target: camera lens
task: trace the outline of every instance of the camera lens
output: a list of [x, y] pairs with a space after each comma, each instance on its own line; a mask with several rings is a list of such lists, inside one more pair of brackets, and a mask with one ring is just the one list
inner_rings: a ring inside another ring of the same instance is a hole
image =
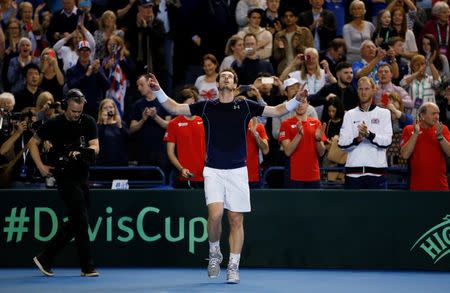
[[113, 111], [108, 111], [107, 115], [110, 117], [113, 117], [114, 115]]

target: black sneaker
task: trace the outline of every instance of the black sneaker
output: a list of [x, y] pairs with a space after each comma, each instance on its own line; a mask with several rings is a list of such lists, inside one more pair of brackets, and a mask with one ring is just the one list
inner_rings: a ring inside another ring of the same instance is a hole
[[81, 276], [86, 277], [99, 277], [99, 273], [96, 271], [97, 270], [93, 268], [85, 271], [82, 270], [81, 272]]
[[54, 276], [54, 274], [52, 270], [49, 265], [47, 265], [43, 262], [39, 260], [38, 256], [35, 256], [33, 259], [34, 262], [38, 268], [45, 276], [52, 277]]

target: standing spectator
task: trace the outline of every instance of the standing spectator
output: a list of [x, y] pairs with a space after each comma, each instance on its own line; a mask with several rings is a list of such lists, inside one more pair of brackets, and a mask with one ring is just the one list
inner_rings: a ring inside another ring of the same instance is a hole
[[154, 2], [151, 0], [140, 0], [137, 13], [135, 19], [128, 29], [125, 35], [126, 42], [128, 43], [131, 55], [134, 59], [136, 66], [136, 76], [150, 72], [155, 72], [161, 74], [165, 70], [163, 45], [164, 37], [164, 26], [161, 20], [157, 19], [154, 13]]
[[11, 18], [8, 22], [6, 27], [6, 31], [4, 39], [4, 55], [1, 56], [2, 62], [2, 67], [1, 69], [3, 86], [5, 91], [11, 91], [11, 85], [8, 80], [7, 74], [9, 67], [10, 61], [15, 57], [19, 56], [19, 50], [18, 43], [22, 37], [22, 33], [20, 23], [16, 18]]
[[408, 29], [406, 19], [405, 11], [400, 7], [394, 7], [391, 12], [392, 18], [393, 36], [401, 37], [405, 41], [405, 45], [404, 52], [401, 56], [408, 60], [418, 52], [417, 41], [414, 34], [412, 30]]
[[411, 172], [410, 179], [410, 190], [448, 190], [448, 183], [446, 173], [446, 158], [450, 156], [450, 133], [447, 126], [443, 125], [439, 120], [439, 109], [437, 105], [430, 102], [423, 103], [418, 111], [418, 119], [415, 119], [414, 125], [408, 125], [403, 130], [401, 149], [402, 158], [409, 159]]
[[450, 23], [449, 19], [450, 15], [450, 9], [448, 4], [443, 1], [439, 1], [433, 6], [432, 10], [432, 14], [434, 18], [428, 21], [425, 25], [418, 39], [420, 42], [425, 34], [431, 34], [435, 37], [438, 42], [439, 49], [441, 54], [445, 55], [449, 60], [450, 56], [450, 34], [449, 29]]
[[308, 27], [311, 31], [314, 37], [314, 47], [320, 52], [325, 51], [328, 47], [328, 43], [336, 37], [336, 20], [334, 14], [330, 11], [323, 9], [324, 0], [308, 0], [312, 7], [312, 9], [304, 12], [300, 14], [299, 19], [299, 26]]
[[63, 60], [63, 71], [66, 73], [68, 69], [76, 65], [78, 60], [79, 56], [77, 52], [77, 47], [80, 42], [84, 40], [88, 42], [91, 49], [94, 50], [90, 56], [90, 60], [93, 61], [95, 53], [95, 41], [91, 33], [82, 25], [80, 27], [65, 36], [56, 43], [53, 47], [57, 54], [59, 59]]
[[195, 82], [195, 86], [199, 93], [198, 99], [201, 101], [214, 99], [218, 97], [218, 90], [217, 86], [216, 81], [218, 74], [218, 69], [219, 65], [217, 60], [215, 56], [211, 54], [206, 54], [202, 60], [202, 66], [205, 74], [198, 77]]
[[164, 134], [170, 119], [169, 115], [157, 100], [149, 86], [146, 76], [140, 76], [137, 81], [137, 86], [142, 98], [138, 100], [134, 103], [130, 127], [130, 133], [136, 135], [137, 151], [137, 159], [139, 164], [161, 166], [166, 172], [168, 165], [165, 147], [163, 141]]
[[388, 47], [389, 38], [393, 36], [393, 29], [391, 25], [391, 14], [389, 10], [384, 9], [379, 12], [377, 18], [376, 27], [372, 37], [372, 39], [377, 47], [380, 47], [386, 50]]
[[319, 158], [325, 153], [325, 147], [324, 143], [327, 139], [324, 133], [324, 127], [319, 120], [307, 116], [308, 102], [298, 106], [295, 112], [295, 116], [283, 121], [280, 128], [279, 140], [284, 150], [285, 155], [290, 158], [289, 172], [290, 176], [289, 188], [314, 189], [320, 188], [320, 177]]
[[273, 39], [272, 35], [269, 31], [264, 28], [260, 26], [261, 21], [264, 11], [261, 9], [256, 8], [256, 9], [250, 9], [248, 13], [249, 25], [241, 29], [238, 33], [239, 36], [243, 37], [248, 34], [251, 33], [255, 35], [257, 40], [256, 55], [257, 53], [258, 58], [267, 60], [271, 57], [272, 53], [272, 45]]
[[18, 46], [19, 48], [19, 53], [17, 57], [12, 58], [10, 62], [7, 75], [8, 81], [11, 85], [11, 90], [14, 92], [19, 90], [23, 88], [25, 83], [25, 77], [23, 74], [23, 70], [26, 65], [30, 63], [39, 64], [39, 59], [34, 57], [31, 55], [32, 51], [32, 46], [31, 41], [27, 38], [24, 37], [19, 40]]
[[325, 9], [326, 9], [334, 14], [336, 21], [336, 34], [338, 37], [342, 37], [343, 33], [343, 28], [345, 24], [345, 4], [344, 6], [345, 1], [343, 0], [325, 0], [325, 4], [324, 5]]
[[313, 47], [314, 43], [313, 35], [309, 29], [305, 27], [301, 27], [297, 25], [298, 18], [294, 9], [289, 8], [284, 11], [283, 18], [286, 28], [276, 33], [274, 41], [274, 50], [272, 58], [275, 66], [280, 75], [287, 65], [291, 63], [298, 54], [302, 54], [306, 48]]
[[366, 40], [370, 40], [375, 30], [373, 24], [363, 19], [366, 12], [364, 1], [356, 0], [350, 3], [350, 13], [353, 18], [351, 22], [344, 25], [343, 30], [343, 36], [347, 46], [347, 61], [352, 63], [361, 59], [359, 54], [362, 43]]
[[401, 57], [408, 53], [406, 53], [404, 48], [405, 44], [404, 40], [400, 37], [395, 36], [389, 39], [389, 44], [388, 42], [389, 47], [393, 49], [395, 56], [396, 61], [398, 68], [398, 76], [397, 78], [393, 78], [392, 80], [395, 85], [399, 85], [401, 80], [402, 80], [405, 75], [409, 74], [409, 60]]
[[273, 35], [282, 29], [283, 25], [283, 23], [281, 17], [279, 13], [280, 4], [280, 0], [266, 0], [267, 9], [264, 12], [262, 20], [260, 25], [267, 30]]
[[89, 42], [85, 41], [81, 41], [78, 45], [77, 50], [79, 58], [75, 66], [69, 68], [66, 75], [67, 85], [68, 89], [76, 88], [80, 89], [85, 95], [87, 102], [85, 106], [85, 112], [90, 115], [96, 118], [99, 106], [99, 102], [104, 98], [106, 92], [110, 87], [110, 83], [104, 72], [99, 60], [90, 61], [91, 49]]
[[383, 101], [383, 96], [387, 97], [391, 93], [396, 93], [401, 97], [403, 104], [406, 109], [411, 110], [413, 106], [412, 100], [410, 96], [402, 87], [394, 85], [392, 82], [392, 65], [385, 63], [379, 66], [377, 71], [378, 81], [379, 79], [378, 88], [373, 98], [374, 104], [381, 106], [386, 107], [389, 101], [386, 97]]
[[15, 107], [15, 111], [22, 111], [35, 106], [37, 98], [42, 91], [39, 87], [40, 79], [40, 71], [39, 66], [33, 63], [29, 63], [24, 67], [22, 71], [25, 78], [25, 83], [23, 87], [19, 90], [14, 93], [16, 101]]
[[344, 39], [340, 38], [336, 38], [329, 42], [327, 50], [321, 54], [319, 54], [319, 59], [322, 60], [326, 60], [329, 66], [329, 70], [333, 76], [336, 76], [336, 65], [341, 62], [346, 60], [347, 49], [346, 44]]
[[92, 4], [91, 0], [78, 0], [78, 7], [82, 16], [82, 20], [80, 20], [86, 27], [90, 32], [95, 32], [98, 26], [98, 23], [96, 17], [93, 13], [91, 13]]
[[35, 54], [41, 54], [44, 49], [50, 46], [50, 43], [47, 37], [47, 32], [51, 22], [52, 15], [50, 11], [43, 9], [47, 4], [44, 2], [37, 6], [34, 14], [33, 27], [33, 32], [36, 43]]
[[267, 72], [273, 75], [274, 73], [271, 63], [265, 60], [259, 59], [256, 53], [257, 44], [257, 40], [254, 34], [248, 33], [244, 38], [244, 44], [246, 52], [246, 56], [241, 65], [237, 64], [236, 60], [232, 65], [232, 67], [238, 75], [238, 78], [241, 84], [246, 85], [254, 84], [253, 83], [257, 77], [260, 72]]
[[105, 45], [106, 41], [113, 35], [117, 35], [123, 39], [124, 37], [124, 33], [122, 30], [118, 30], [116, 26], [116, 17], [113, 11], [109, 10], [104, 12], [99, 20], [99, 29], [95, 31], [93, 35], [95, 42], [95, 54], [94, 59], [102, 59], [108, 55], [107, 49]]
[[64, 111], [61, 109], [61, 103], [55, 103], [54, 97], [53, 96], [50, 92], [46, 91], [42, 91], [39, 95], [36, 101], [36, 105], [35, 109], [36, 115], [36, 121], [40, 121], [42, 124], [44, 123], [51, 118], [55, 116], [55, 111], [56, 109], [59, 113], [60, 112]]
[[47, 32], [47, 37], [52, 44], [65, 37], [75, 30], [78, 26], [83, 24], [84, 20], [82, 11], [77, 8], [76, 4], [76, 0], [61, 0], [63, 7], [62, 9], [54, 13], [53, 14], [50, 26]]
[[345, 188], [354, 189], [386, 189], [387, 185], [386, 178], [387, 159], [386, 158], [386, 148], [391, 144], [392, 138], [392, 128], [390, 111], [373, 105], [373, 99], [376, 89], [376, 85], [373, 79], [365, 76], [358, 80], [358, 86], [359, 106], [345, 113], [342, 127], [340, 131], [339, 140], [339, 147], [348, 153], [345, 169], [346, 174], [345, 181]]
[[338, 97], [343, 104], [346, 111], [352, 109], [357, 106], [358, 102], [358, 97], [352, 84], [353, 76], [353, 70], [351, 64], [344, 62], [340, 62], [336, 67], [336, 71], [337, 83], [328, 84], [323, 87], [315, 94], [308, 97], [311, 105], [318, 106], [325, 104], [328, 101], [332, 100]]
[[261, 186], [260, 152], [261, 151], [262, 155], [267, 155], [269, 151], [268, 137], [263, 124], [259, 122], [257, 117], [253, 117], [250, 121], [247, 130], [247, 136], [246, 134], [247, 142], [247, 164], [248, 176], [249, 184], [250, 188], [260, 188]]
[[116, 35], [111, 35], [106, 43], [107, 55], [102, 61], [102, 65], [105, 71], [106, 76], [108, 77], [111, 85], [106, 93], [106, 97], [113, 99], [116, 104], [120, 115], [123, 117], [125, 106], [125, 100], [130, 82], [129, 81], [134, 79], [134, 64], [130, 58], [130, 54], [124, 43], [123, 39]]
[[19, 4], [19, 11], [18, 15], [21, 22], [22, 27], [23, 31], [28, 32], [33, 32], [33, 6], [30, 2], [24, 1]]
[[17, 4], [15, 0], [3, 0], [0, 6], [0, 15], [2, 15], [1, 24], [2, 26], [6, 24], [7, 24], [10, 19], [16, 19], [18, 8]]
[[258, 8], [264, 10], [268, 7], [267, 6], [266, 0], [239, 0], [236, 7], [235, 14], [236, 22], [240, 30], [248, 24], [248, 13], [251, 9]]
[[42, 51], [40, 62], [40, 69], [41, 73], [40, 86], [44, 91], [49, 91], [52, 95], [57, 101], [61, 101], [63, 98], [63, 88], [65, 81], [64, 75], [59, 67], [58, 62], [55, 51], [51, 48], [47, 48]]
[[426, 60], [426, 74], [431, 75], [432, 73], [430, 63], [430, 59], [434, 54], [436, 55], [432, 63], [438, 71], [440, 76], [443, 81], [450, 79], [450, 72], [448, 59], [445, 55], [441, 54], [435, 37], [431, 34], [425, 34], [422, 39], [420, 48], [419, 53], [424, 56]]
[[128, 165], [128, 146], [129, 132], [126, 123], [122, 121], [119, 111], [114, 101], [110, 99], [105, 99], [100, 102], [98, 113], [97, 125], [98, 129], [98, 135], [100, 150], [96, 161], [98, 165], [107, 165], [111, 166]]
[[[167, 142], [167, 154], [169, 159], [172, 164], [179, 172], [179, 177], [174, 183], [174, 188], [202, 188], [204, 179], [202, 174], [206, 158], [205, 132], [202, 119], [198, 116], [187, 116], [179, 115], [169, 122], [163, 141]], [[186, 104], [191, 105], [197, 101], [197, 94], [192, 89], [186, 88], [180, 92], [180, 102]]]
[[436, 55], [434, 54], [429, 60], [430, 67], [432, 72], [431, 76], [426, 75], [425, 70], [426, 70], [425, 57], [421, 55], [414, 56], [411, 60], [410, 66], [411, 70], [411, 74], [404, 77], [400, 84], [403, 87], [409, 91], [409, 94], [412, 99], [413, 108], [412, 111], [413, 116], [415, 116], [418, 110], [423, 103], [427, 102], [431, 102], [436, 103], [435, 93], [435, 89], [439, 87], [441, 80], [438, 72], [433, 63], [434, 59]]
[[427, 13], [421, 8], [416, 5], [416, 0], [392, 0], [389, 4], [387, 8], [393, 14], [393, 9], [399, 7], [403, 9], [406, 13], [407, 25], [407, 29], [414, 31], [414, 35], [419, 35], [423, 28], [427, 20]]
[[244, 49], [243, 38], [237, 35], [234, 35], [228, 39], [225, 49], [225, 53], [226, 57], [223, 60], [220, 66], [220, 70], [222, 70], [226, 68], [230, 68], [234, 61], [235, 61], [239, 64], [241, 64], [244, 58], [245, 54]]

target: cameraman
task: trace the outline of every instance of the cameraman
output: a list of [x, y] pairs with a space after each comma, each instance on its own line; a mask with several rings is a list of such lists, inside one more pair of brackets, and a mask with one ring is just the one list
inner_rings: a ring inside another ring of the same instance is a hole
[[[74, 237], [81, 266], [81, 276], [92, 277], [100, 276], [95, 269], [92, 258], [88, 233], [88, 225], [89, 221], [87, 208], [89, 203], [88, 174], [88, 165], [93, 161], [95, 156], [99, 151], [99, 145], [95, 120], [90, 116], [82, 113], [86, 100], [82, 92], [77, 89], [70, 89], [67, 94], [65, 100], [67, 108], [64, 113], [56, 116], [45, 123], [36, 133], [29, 143], [31, 156], [43, 177], [55, 175], [58, 191], [67, 208], [69, 221], [61, 225], [56, 235], [50, 242], [44, 251], [33, 259], [40, 271], [47, 276], [54, 276], [51, 267], [56, 256]], [[53, 152], [58, 156], [56, 162], [44, 163], [41, 158], [39, 151], [40, 143], [47, 140], [51, 142]]]

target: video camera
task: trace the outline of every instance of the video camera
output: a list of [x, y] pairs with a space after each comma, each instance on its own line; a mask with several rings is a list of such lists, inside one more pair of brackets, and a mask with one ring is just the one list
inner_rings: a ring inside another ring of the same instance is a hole
[[[45, 160], [47, 164], [54, 166], [56, 170], [62, 172], [69, 169], [82, 165], [89, 165], [94, 163], [96, 155], [94, 150], [90, 148], [86, 147], [82, 147], [70, 145], [66, 145], [62, 151], [56, 151], [52, 150], [47, 153]], [[80, 153], [74, 157], [70, 155], [71, 153], [76, 151]]]
[[32, 116], [33, 118], [33, 114], [31, 111], [21, 112], [11, 112], [5, 111], [2, 107], [0, 110], [0, 132], [1, 132], [5, 135], [9, 135], [12, 131], [15, 123], [18, 122], [25, 121], [29, 122], [27, 126], [29, 130], [30, 129], [37, 130], [34, 126], [38, 127], [31, 121]]

